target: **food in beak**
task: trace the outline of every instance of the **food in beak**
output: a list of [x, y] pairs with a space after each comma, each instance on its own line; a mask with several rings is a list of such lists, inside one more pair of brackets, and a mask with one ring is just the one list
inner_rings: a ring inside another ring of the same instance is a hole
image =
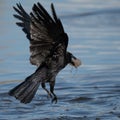
[[70, 64], [76, 68], [82, 64], [80, 60], [76, 58], [77, 59], [73, 58], [72, 59], [72, 63], [74, 64]]

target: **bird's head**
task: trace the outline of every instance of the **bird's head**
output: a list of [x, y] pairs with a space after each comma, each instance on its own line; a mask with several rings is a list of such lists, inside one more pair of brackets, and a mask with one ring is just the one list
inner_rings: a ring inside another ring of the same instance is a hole
[[74, 56], [69, 52], [67, 52], [67, 55], [68, 63], [76, 68], [81, 65], [81, 61]]

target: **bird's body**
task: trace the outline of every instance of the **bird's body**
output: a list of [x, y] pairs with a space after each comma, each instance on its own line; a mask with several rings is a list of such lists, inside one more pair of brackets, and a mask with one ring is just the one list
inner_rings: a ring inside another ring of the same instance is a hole
[[[57, 102], [57, 97], [54, 92], [55, 79], [57, 74], [69, 63], [76, 67], [77, 67], [81, 64], [79, 60], [73, 56], [70, 52], [67, 52], [68, 41], [68, 37], [66, 33], [64, 31], [61, 21], [57, 17], [53, 4], [51, 4], [52, 13], [53, 15], [53, 19], [39, 2], [38, 4], [34, 4], [32, 11], [30, 15], [26, 13], [21, 4], [17, 4], [17, 9], [15, 6], [14, 8], [18, 15], [14, 15], [14, 17], [15, 17], [21, 21], [16, 24], [21, 27], [22, 27], [22, 29], [25, 33], [30, 42], [30, 50], [31, 54], [30, 59], [31, 64], [35, 65], [37, 66], [37, 70], [31, 75], [25, 79], [25, 81], [20, 84], [11, 90], [10, 90], [9, 94], [15, 97], [23, 103], [30, 103], [35, 94], [40, 84], [41, 84], [42, 88], [45, 89], [49, 96], [53, 98], [51, 102]], [[50, 86], [50, 91], [46, 89], [45, 84], [47, 82], [49, 82]]]

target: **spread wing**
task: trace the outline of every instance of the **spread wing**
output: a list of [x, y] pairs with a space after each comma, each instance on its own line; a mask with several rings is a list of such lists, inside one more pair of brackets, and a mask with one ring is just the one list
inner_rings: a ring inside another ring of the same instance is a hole
[[30, 58], [30, 62], [34, 65], [40, 66], [43, 62], [45, 62], [48, 56], [52, 56], [52, 54], [54, 54], [56, 49], [60, 44], [64, 45], [63, 51], [61, 52], [66, 53], [66, 51], [68, 43], [68, 39], [67, 35], [64, 31], [62, 24], [59, 18], [57, 17], [53, 4], [51, 4], [52, 16], [52, 17], [50, 16], [43, 6], [39, 3], [33, 5], [32, 11], [29, 16], [23, 8], [20, 3], [16, 5], [18, 6], [13, 8], [16, 10], [15, 11], [19, 14], [13, 16], [20, 20], [21, 21], [16, 23], [16, 24], [21, 27], [22, 27], [22, 29], [26, 34], [26, 35], [30, 42], [30, 50], [31, 54]]

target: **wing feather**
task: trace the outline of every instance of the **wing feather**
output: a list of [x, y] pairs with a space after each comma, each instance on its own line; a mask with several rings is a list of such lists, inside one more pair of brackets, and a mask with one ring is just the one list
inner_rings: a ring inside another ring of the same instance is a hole
[[30, 24], [31, 18], [30, 17], [25, 11], [20, 3], [16, 4], [17, 7], [13, 7], [14, 9], [18, 14], [17, 16], [16, 14], [13, 16], [21, 21], [16, 23], [16, 24], [21, 27], [22, 27], [22, 29], [25, 33], [27, 38], [30, 40]]
[[[67, 46], [68, 42], [68, 38], [66, 32], [65, 34], [64, 29], [60, 20], [57, 16], [56, 12], [55, 11], [54, 6], [55, 5], [51, 4], [52, 16], [48, 13], [46, 9], [38, 2], [38, 3], [33, 5], [32, 11], [29, 16], [20, 4], [21, 3], [17, 4], [17, 7], [13, 7], [16, 12], [18, 13], [16, 16], [16, 14], [13, 16], [21, 21], [16, 23], [16, 24], [21, 27], [22, 27], [22, 30], [26, 33], [28, 40], [29, 38], [30, 44], [30, 51], [31, 53], [30, 58], [30, 62], [34, 65], [40, 66], [42, 63], [46, 61], [48, 56], [52, 56], [55, 52], [56, 48], [60, 45], [58, 44], [63, 44], [64, 48], [63, 46], [64, 49], [62, 49], [62, 53], [65, 53], [66, 51]], [[64, 55], [63, 56], [64, 58]]]

